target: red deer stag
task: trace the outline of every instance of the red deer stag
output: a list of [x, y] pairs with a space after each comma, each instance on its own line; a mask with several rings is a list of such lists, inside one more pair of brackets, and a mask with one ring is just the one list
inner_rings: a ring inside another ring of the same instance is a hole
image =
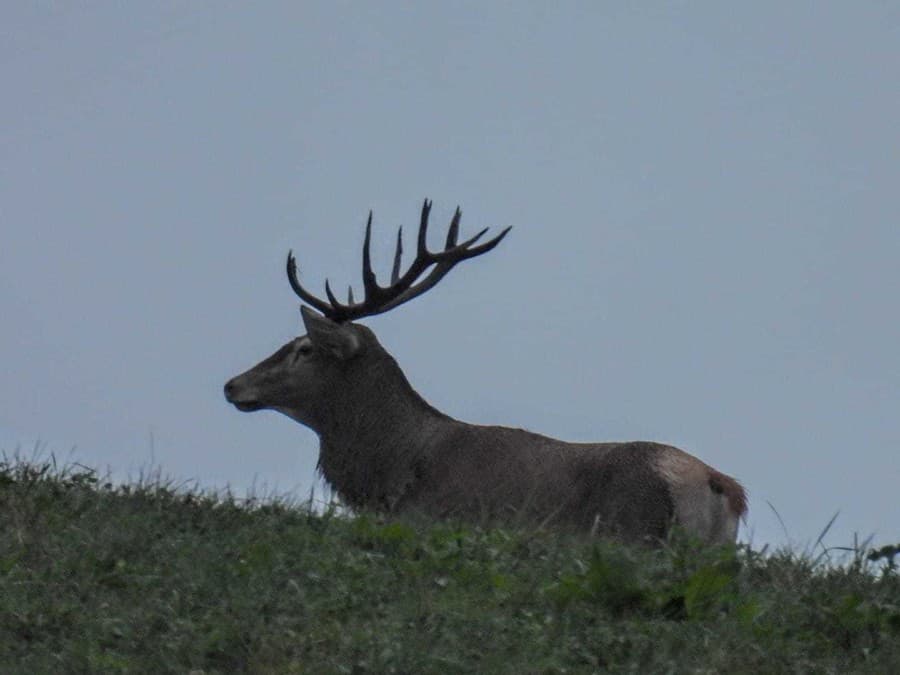
[[307, 305], [300, 308], [307, 334], [289, 342], [264, 361], [225, 384], [225, 398], [242, 411], [277, 410], [320, 435], [319, 471], [347, 504], [390, 512], [416, 511], [435, 517], [500, 520], [516, 518], [632, 540], [661, 541], [674, 525], [708, 544], [734, 542], [747, 497], [738, 482], [677, 448], [652, 442], [568, 443], [520, 429], [463, 423], [435, 409], [413, 390], [394, 358], [383, 348], [370, 328], [351, 321], [386, 312], [428, 291], [458, 263], [489, 252], [501, 242], [510, 228], [487, 242], [476, 245], [487, 229], [458, 244], [461, 211], [454, 212], [443, 251], [431, 252], [425, 244], [431, 203], [426, 200], [422, 209], [415, 261], [401, 275], [402, 233], [398, 233], [390, 286], [379, 286], [370, 263], [371, 211], [366, 229], [362, 265], [364, 300], [355, 303], [351, 287], [347, 304], [339, 303], [326, 280], [327, 301], [311, 294], [300, 283], [293, 253], [287, 255], [287, 276], [293, 290]]

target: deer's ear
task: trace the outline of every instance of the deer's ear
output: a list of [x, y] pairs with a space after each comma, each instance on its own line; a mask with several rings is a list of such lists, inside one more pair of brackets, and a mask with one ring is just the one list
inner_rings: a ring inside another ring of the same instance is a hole
[[309, 337], [314, 346], [325, 350], [337, 358], [343, 360], [351, 358], [359, 352], [361, 345], [360, 340], [351, 327], [335, 322], [328, 318], [317, 313], [305, 306], [301, 305], [301, 315]]

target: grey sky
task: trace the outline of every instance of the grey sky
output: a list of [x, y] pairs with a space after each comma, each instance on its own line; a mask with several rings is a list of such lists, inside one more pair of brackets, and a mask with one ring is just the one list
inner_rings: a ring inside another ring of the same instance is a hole
[[9, 451], [40, 438], [55, 453], [126, 476], [154, 461], [173, 477], [243, 490], [254, 483], [306, 493], [313, 481], [318, 442], [312, 433], [275, 413], [240, 414], [223, 401], [221, 385], [300, 331], [298, 304], [283, 275], [285, 252], [297, 251], [307, 285], [359, 283], [360, 247], [365, 214], [374, 208], [380, 270], [386, 274], [396, 225], [414, 226], [423, 196], [434, 199], [434, 222], [442, 228], [458, 203], [463, 209], [463, 231], [515, 226], [498, 250], [455, 271], [425, 297], [369, 322], [427, 401], [466, 421], [513, 425], [571, 440], [654, 439], [676, 444], [741, 480], [751, 493], [751, 515], [741, 538], [781, 545], [786, 538], [766, 502], [777, 507], [795, 543], [814, 539], [835, 511], [842, 512], [826, 543], [849, 544], [855, 532], [885, 543], [900, 539], [900, 354], [900, 226], [900, 7], [894, 3], [718, 3], [680, 4], [522, 3], [171, 3], [5, 3], [0, 10], [0, 292], [2, 373], [0, 447]]

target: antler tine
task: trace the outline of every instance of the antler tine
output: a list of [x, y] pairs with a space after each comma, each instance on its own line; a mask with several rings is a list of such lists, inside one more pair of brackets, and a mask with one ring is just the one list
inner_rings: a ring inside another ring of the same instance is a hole
[[417, 259], [413, 264], [414, 267], [419, 258], [430, 256], [427, 246], [427, 231], [430, 212], [433, 203], [425, 198], [420, 219], [420, 225], [418, 233], [417, 246]]
[[398, 230], [398, 231], [395, 255], [393, 263], [391, 278], [391, 283], [392, 285], [396, 284], [399, 278], [402, 252], [402, 225]]
[[501, 233], [494, 238], [478, 246], [471, 248], [467, 248], [480, 238], [483, 234], [487, 232], [489, 228], [485, 228], [484, 230], [468, 240], [463, 246], [466, 246], [466, 250], [459, 260], [465, 260], [480, 255], [489, 251], [496, 247], [505, 237], [511, 230], [513, 226], [508, 226], [501, 231]]
[[354, 299], [353, 294], [352, 285], [348, 285], [348, 305], [353, 305], [354, 303]]
[[457, 241], [461, 216], [461, 211], [458, 205], [457, 207], [449, 227], [445, 246], [445, 250], [449, 249], [457, 244]]
[[364, 303], [373, 299], [378, 295], [379, 288], [377, 282], [376, 276], [371, 267], [370, 246], [372, 221], [373, 215], [371, 210], [370, 210], [366, 227], [363, 250], [363, 269], [362, 274], [365, 294], [364, 297]]
[[325, 286], [326, 294], [331, 304], [332, 312], [337, 311], [348, 309], [342, 305], [336, 298], [331, 289], [328, 279], [326, 279]]
[[329, 305], [306, 290], [299, 282], [296, 261], [291, 250], [288, 254], [286, 268], [290, 285], [295, 293], [303, 300], [325, 314], [330, 316], [332, 309]]

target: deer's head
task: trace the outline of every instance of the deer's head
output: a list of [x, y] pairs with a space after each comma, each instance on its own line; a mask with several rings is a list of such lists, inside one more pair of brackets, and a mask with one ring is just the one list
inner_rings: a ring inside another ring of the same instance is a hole
[[510, 228], [506, 228], [497, 237], [476, 246], [488, 228], [457, 244], [461, 211], [457, 208], [449, 227], [444, 249], [439, 252], [429, 251], [426, 241], [431, 202], [426, 200], [423, 205], [417, 239], [417, 256], [404, 274], [400, 274], [402, 250], [402, 228], [398, 233], [390, 285], [380, 286], [371, 267], [370, 250], [372, 215], [370, 211], [364, 240], [362, 269], [364, 300], [355, 303], [351, 287], [346, 304], [339, 303], [326, 280], [325, 284], [326, 300], [314, 296], [300, 284], [295, 257], [289, 252], [287, 260], [287, 276], [292, 289], [305, 302], [318, 310], [320, 314], [305, 306], [300, 307], [307, 334], [291, 341], [248, 371], [229, 380], [225, 386], [225, 398], [240, 410], [248, 412], [263, 409], [276, 410], [319, 432], [332, 411], [343, 404], [348, 394], [368, 374], [396, 365], [368, 328], [351, 322], [355, 319], [383, 313], [424, 293], [436, 284], [458, 263], [490, 251], [504, 238]]

